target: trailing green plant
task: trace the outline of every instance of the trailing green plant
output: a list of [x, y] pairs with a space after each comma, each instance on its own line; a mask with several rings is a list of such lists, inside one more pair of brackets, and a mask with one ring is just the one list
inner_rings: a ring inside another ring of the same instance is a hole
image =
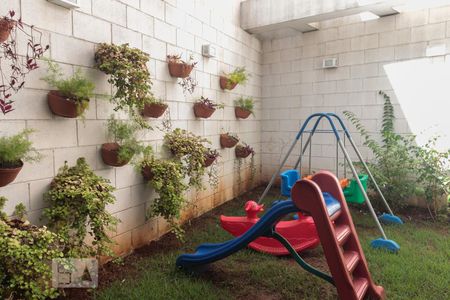
[[132, 48], [127, 44], [119, 45], [100, 43], [95, 54], [96, 67], [103, 72], [111, 76], [107, 81], [115, 86], [116, 91], [111, 100], [115, 106], [114, 110], [127, 110], [131, 115], [141, 126], [146, 127], [146, 123], [142, 118], [140, 113], [143, 109], [146, 102], [152, 97], [151, 90], [152, 83], [150, 78], [150, 74], [146, 65], [149, 60], [149, 55], [137, 48]]
[[246, 154], [254, 156], [255, 155], [255, 151], [254, 150], [251, 146], [244, 142], [241, 144], [236, 145], [236, 152], [241, 152], [242, 154]]
[[224, 107], [225, 107], [223, 103], [216, 103], [210, 100], [209, 98], [201, 96], [197, 103], [201, 103], [208, 107], [208, 108], [215, 109], [224, 109]]
[[220, 155], [218, 151], [215, 149], [207, 148], [207, 151], [205, 155], [205, 158], [212, 159], [214, 160], [209, 169], [207, 172], [209, 184], [213, 189], [217, 189], [219, 184], [219, 171], [217, 165], [217, 159]]
[[251, 97], [241, 97], [234, 101], [235, 106], [243, 109], [249, 111], [254, 115], [254, 99]]
[[142, 151], [143, 147], [138, 140], [136, 136], [140, 126], [136, 123], [125, 120], [118, 120], [112, 115], [108, 120], [107, 125], [108, 131], [108, 135], [109, 139], [120, 145], [118, 152], [118, 156], [119, 162], [127, 162], [131, 160], [134, 156]]
[[[70, 168], [66, 162], [53, 180], [50, 189], [44, 196], [45, 201], [50, 205], [45, 209], [43, 215], [48, 221], [49, 228], [53, 231], [59, 234], [63, 243], [63, 252], [68, 257], [87, 257], [105, 255], [113, 256], [110, 246], [113, 242], [107, 232], [114, 230], [118, 220], [109, 213], [106, 209], [107, 205], [114, 203], [115, 199], [113, 192], [114, 188], [110, 184], [108, 180], [97, 175], [93, 171], [86, 162], [84, 158], [78, 158], [76, 165]], [[93, 239], [92, 243], [85, 241], [88, 235]]]
[[424, 197], [426, 201], [429, 213], [432, 219], [434, 219], [438, 216], [439, 202], [442, 198], [450, 194], [450, 150], [440, 152], [434, 148], [438, 138], [434, 137], [423, 146], [414, 148], [414, 152], [416, 156], [416, 161], [417, 165], [416, 167], [417, 183], [419, 183], [421, 187], [421, 193]]
[[234, 84], [238, 84], [245, 85], [247, 82], [250, 76], [251, 75], [247, 72], [245, 67], [237, 67], [233, 72], [226, 74], [227, 79], [228, 81], [227, 83], [228, 87]]
[[[394, 108], [388, 95], [382, 91], [378, 92], [384, 99], [382, 122], [380, 130], [381, 140], [380, 142], [373, 138], [371, 136], [362, 123], [355, 114], [349, 111], [344, 111], [344, 114], [350, 122], [354, 125], [361, 135], [363, 139], [363, 143], [371, 150], [374, 155], [374, 159], [366, 163], [373, 174], [382, 192], [391, 207], [397, 209], [405, 207], [409, 198], [417, 193], [415, 175], [415, 160], [412, 154], [413, 149], [415, 149], [414, 136], [403, 136], [395, 132], [394, 121], [395, 121]], [[374, 204], [379, 208], [383, 207], [381, 200], [378, 194], [374, 192]], [[369, 187], [373, 190], [372, 182], [369, 180]]]
[[204, 142], [210, 144], [208, 140], [183, 129], [177, 128], [174, 130], [166, 134], [164, 138], [165, 146], [174, 154], [177, 159], [184, 161], [183, 167], [185, 175], [189, 176], [189, 184], [193, 185], [197, 188], [202, 188], [202, 177], [205, 172], [205, 165], [204, 167], [205, 155], [208, 149], [204, 146]]
[[77, 69], [73, 75], [66, 78], [59, 65], [49, 59], [47, 60], [48, 66], [48, 72], [46, 76], [41, 79], [47, 82], [51, 86], [57, 89], [61, 94], [63, 96], [73, 101], [77, 104], [77, 112], [82, 113], [88, 108], [90, 99], [93, 97], [93, 93], [95, 88], [95, 84], [83, 75], [80, 68]]
[[41, 155], [33, 148], [32, 143], [29, 139], [29, 135], [34, 131], [29, 129], [26, 129], [21, 132], [15, 135], [8, 137], [0, 137], [0, 168], [10, 168], [17, 167], [21, 166], [21, 161], [33, 162], [41, 160]]
[[[235, 151], [241, 153], [245, 155], [251, 155], [250, 168], [250, 174], [249, 183], [251, 187], [253, 184], [256, 173], [256, 168], [254, 156], [255, 156], [255, 152], [253, 148], [249, 145], [244, 142], [241, 144], [236, 145], [236, 147]], [[241, 181], [241, 175], [240, 173], [241, 171], [243, 157], [238, 157], [238, 162], [239, 160], [238, 167], [239, 181]], [[239, 186], [240, 188], [240, 184], [239, 182]]]
[[16, 219], [9, 219], [2, 210], [6, 198], [0, 196], [0, 298], [5, 299], [52, 299], [59, 296], [58, 290], [52, 287], [52, 270], [50, 260], [63, 257], [59, 244], [59, 238], [57, 234], [50, 231], [45, 227], [39, 227], [32, 225], [24, 217], [24, 206], [17, 206], [14, 215], [20, 217]]
[[143, 153], [142, 159], [135, 164], [140, 173], [144, 168], [148, 168], [151, 175], [151, 179], [149, 183], [155, 190], [158, 194], [158, 198], [154, 200], [150, 207], [149, 216], [162, 216], [171, 226], [173, 231], [181, 241], [183, 238], [183, 231], [178, 221], [182, 209], [186, 202], [183, 194], [187, 190], [188, 186], [184, 182], [184, 175], [182, 163], [178, 160], [169, 160], [157, 159], [154, 155], [151, 147], [146, 147]]
[[253, 188], [253, 185], [255, 181], [256, 173], [257, 175], [257, 170], [255, 160], [255, 155], [253, 155], [251, 156], [250, 167], [250, 176], [249, 183], [251, 188]]

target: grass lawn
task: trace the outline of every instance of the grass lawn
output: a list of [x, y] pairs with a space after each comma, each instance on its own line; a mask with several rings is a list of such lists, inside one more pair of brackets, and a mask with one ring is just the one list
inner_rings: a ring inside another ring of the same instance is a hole
[[[179, 254], [194, 251], [195, 247], [204, 242], [220, 242], [230, 239], [230, 235], [220, 228], [218, 217], [220, 214], [233, 215], [244, 215], [243, 204], [249, 199], [255, 199], [262, 191], [256, 190], [219, 207], [186, 226], [186, 244], [181, 244], [170, 235], [166, 235], [161, 240], [139, 250], [119, 264], [108, 264], [100, 274], [100, 289], [89, 294], [92, 299], [240, 299], [248, 298], [257, 299], [337, 299], [337, 294], [333, 286], [311, 275], [302, 269], [290, 257], [278, 258], [245, 249], [223, 260], [206, 267], [202, 274], [188, 275], [175, 269], [175, 260]], [[448, 224], [435, 224], [424, 221], [409, 220], [405, 217], [407, 223], [403, 226], [385, 227], [388, 237], [400, 243], [401, 249], [397, 255], [371, 249], [368, 242], [379, 236], [372, 219], [366, 214], [353, 210], [354, 221], [373, 277], [377, 284], [384, 286], [388, 299], [450, 299], [450, 241]], [[302, 253], [302, 257], [310, 263], [328, 272], [327, 266], [320, 247]]]

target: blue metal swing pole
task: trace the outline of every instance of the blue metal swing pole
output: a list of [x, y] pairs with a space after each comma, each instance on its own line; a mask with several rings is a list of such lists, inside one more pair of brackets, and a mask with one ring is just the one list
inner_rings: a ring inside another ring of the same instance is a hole
[[[332, 129], [336, 137], [338, 143], [350, 168], [357, 183], [365, 199], [370, 212], [374, 219], [378, 228], [382, 234], [383, 238], [376, 239], [371, 242], [371, 246], [374, 248], [383, 248], [388, 250], [392, 252], [396, 252], [401, 248], [395, 241], [387, 239], [387, 237], [374, 210], [372, 205], [365, 190], [349, 155], [346, 149], [343, 144], [339, 134], [335, 127], [334, 123], [330, 117], [334, 117], [337, 118], [343, 130], [347, 133], [350, 140], [351, 138], [345, 126], [340, 118], [334, 114], [330, 113], [325, 116], [329, 122]], [[357, 150], [353, 143], [352, 144], [356, 150]]]
[[[300, 157], [299, 158], [296, 163], [294, 167], [294, 169], [297, 169], [299, 165], [302, 161], [302, 158], [312, 140], [312, 136], [315, 133], [320, 122], [323, 117], [323, 115], [319, 113], [312, 115], [305, 121], [304, 125], [307, 125], [314, 115], [314, 117], [318, 117], [317, 116], [319, 117], [313, 127], [312, 130], [309, 131], [310, 134], [306, 142], [301, 151]], [[300, 131], [299, 136], [302, 137], [305, 131], [304, 129]], [[305, 128], [307, 127], [305, 126], [304, 126]]]
[[403, 224], [402, 220], [399, 217], [395, 216], [379, 187], [366, 163], [365, 162], [360, 152], [344, 124], [341, 118], [335, 114], [330, 113], [331, 116], [337, 119], [349, 140], [359, 159], [364, 168], [375, 187], [378, 193], [382, 199], [389, 213], [390, 214], [383, 214], [378, 218], [386, 223]]
[[317, 113], [309, 116], [305, 121], [297, 135], [294, 141], [288, 151], [285, 157], [276, 171], [272, 176], [262, 195], [260, 197], [258, 201], [258, 204], [266, 197], [268, 192], [272, 186], [275, 181], [276, 177], [277, 177], [284, 166], [295, 146], [305, 130], [306, 127], [310, 121], [311, 120], [316, 117], [319, 117], [313, 129], [315, 130], [320, 120], [323, 116], [325, 114]]

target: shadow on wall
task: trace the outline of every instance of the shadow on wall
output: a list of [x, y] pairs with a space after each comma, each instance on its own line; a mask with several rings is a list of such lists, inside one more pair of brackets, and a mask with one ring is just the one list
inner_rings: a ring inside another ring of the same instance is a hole
[[417, 140], [418, 144], [423, 144], [432, 137], [436, 136], [440, 137], [436, 146], [440, 150], [446, 150], [450, 148], [450, 61], [445, 62], [443, 59], [438, 61], [428, 58], [388, 64], [384, 68], [411, 129], [412, 133], [418, 135]]

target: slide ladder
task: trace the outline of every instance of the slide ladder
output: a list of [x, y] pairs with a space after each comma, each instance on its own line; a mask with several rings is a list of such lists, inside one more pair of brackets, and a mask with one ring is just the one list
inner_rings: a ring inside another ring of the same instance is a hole
[[[372, 299], [385, 299], [383, 287], [375, 285], [371, 277], [365, 257], [362, 249], [349, 211], [340, 185], [336, 177], [330, 172], [322, 171], [313, 176], [311, 180], [303, 180], [299, 181], [293, 186], [291, 196], [294, 203], [301, 211], [310, 215], [313, 217], [329, 268], [340, 299], [350, 300], [363, 299], [367, 298]], [[335, 214], [330, 217], [328, 213], [322, 193], [324, 192], [329, 193], [340, 202], [341, 207], [339, 214]]]

